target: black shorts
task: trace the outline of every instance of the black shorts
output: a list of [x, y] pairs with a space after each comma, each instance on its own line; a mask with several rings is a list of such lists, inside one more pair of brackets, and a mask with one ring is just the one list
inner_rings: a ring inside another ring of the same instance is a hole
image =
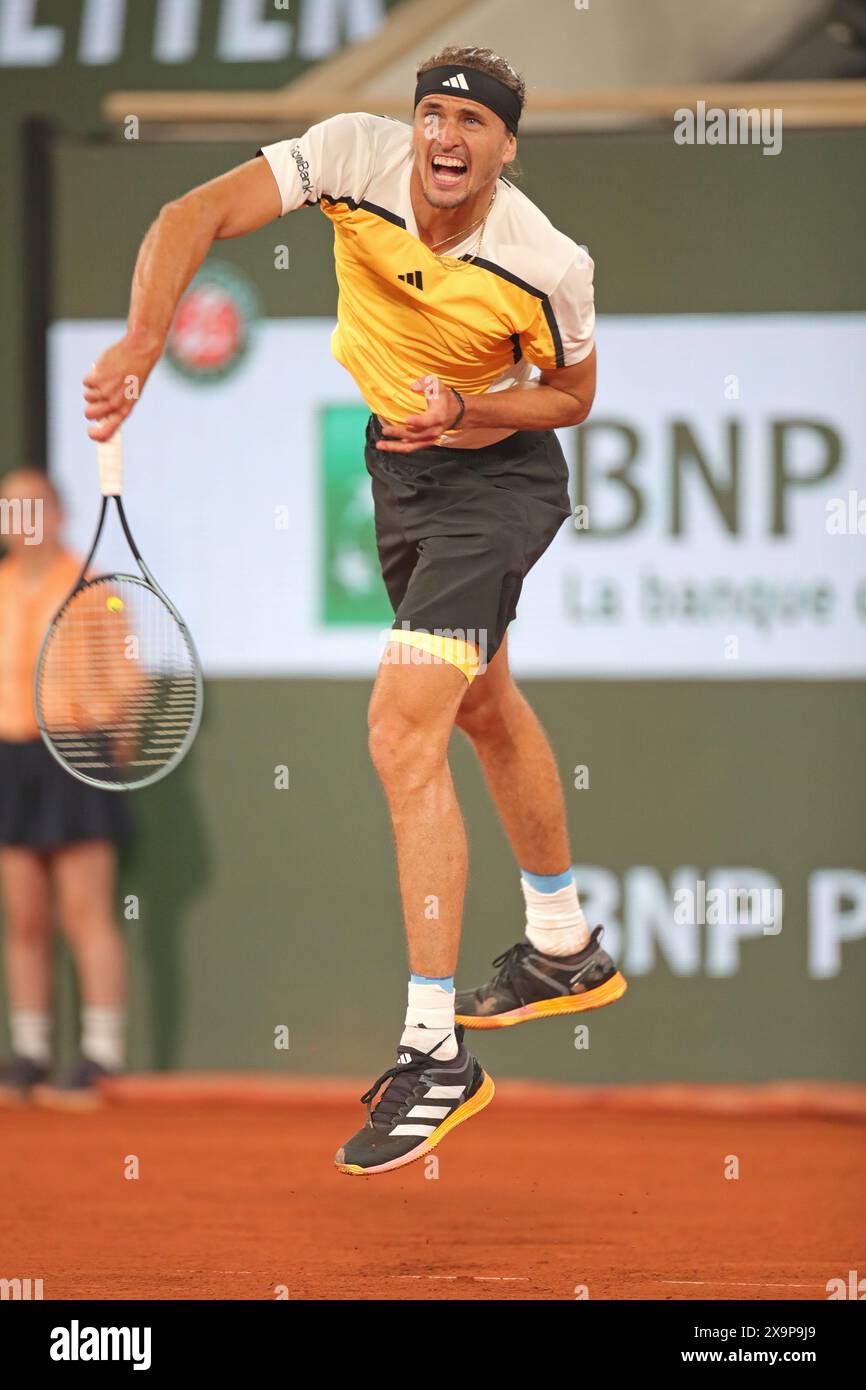
[[130, 809], [124, 794], [93, 788], [79, 781], [61, 767], [42, 740], [38, 739], [24, 742], [0, 741], [0, 846], [20, 846], [45, 851], [84, 841], [125, 839], [131, 831]]
[[367, 424], [365, 462], [372, 479], [377, 543], [384, 581], [395, 613], [395, 630], [453, 635], [478, 648], [481, 663], [492, 661], [515, 614], [524, 578], [549, 545], [564, 521], [571, 515], [567, 465], [555, 431], [517, 431], [500, 442], [475, 450], [435, 446], [407, 454], [384, 452], [374, 446], [383, 436], [378, 418], [373, 414]]

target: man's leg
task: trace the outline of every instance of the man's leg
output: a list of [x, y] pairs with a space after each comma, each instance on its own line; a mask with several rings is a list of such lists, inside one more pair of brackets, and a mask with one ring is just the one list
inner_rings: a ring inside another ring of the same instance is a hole
[[452, 977], [458, 954], [467, 869], [466, 835], [446, 756], [456, 714], [468, 687], [465, 675], [446, 661], [420, 661], [427, 653], [392, 642], [388, 646], [374, 686], [369, 713], [369, 743], [371, 756], [387, 798], [395, 840], [398, 873], [411, 972], [429, 978]]
[[492, 796], [521, 871], [521, 883], [527, 910], [526, 930], [528, 937], [541, 952], [570, 957], [585, 947], [590, 937], [573, 878], [562, 787], [550, 744], [538, 718], [513, 681], [508, 664], [507, 635], [488, 668], [465, 693], [456, 722], [469, 737], [483, 769]]
[[454, 1026], [455, 998], [453, 977], [459, 944], [467, 867], [466, 838], [446, 756], [455, 716], [466, 687], [467, 675], [447, 659], [424, 660], [425, 650], [391, 641], [379, 671], [370, 706], [370, 752], [389, 802], [411, 969], [406, 1017], [396, 1061], [362, 1098], [370, 1107], [368, 1122], [336, 1152], [336, 1165], [344, 1173], [369, 1174], [390, 1171], [423, 1156], [454, 1128], [483, 1109], [494, 1097], [494, 1084], [464, 1045]]
[[456, 718], [457, 725], [468, 735], [481, 764], [490, 792], [520, 868], [532, 874], [546, 876], [561, 875], [570, 868], [571, 863], [562, 786], [550, 744], [538, 718], [513, 681], [508, 664], [507, 636], [486, 671], [480, 674], [464, 694]]
[[595, 1008], [619, 998], [627, 986], [609, 956], [601, 949], [599, 931], [590, 936], [572, 873], [562, 787], [550, 745], [538, 719], [513, 682], [508, 666], [507, 647], [504, 642], [485, 673], [479, 675], [465, 695], [455, 721], [471, 740], [521, 872], [521, 884], [526, 906], [526, 942], [519, 943], [495, 962], [502, 968], [493, 979], [476, 989], [457, 993], [456, 1018], [467, 1027], [485, 1028], [508, 1026], [531, 1019]]

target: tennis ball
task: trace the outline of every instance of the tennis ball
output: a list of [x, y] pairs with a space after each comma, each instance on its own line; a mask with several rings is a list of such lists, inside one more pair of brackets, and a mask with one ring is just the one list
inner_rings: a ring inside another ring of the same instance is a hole
[[115, 613], [121, 613], [124, 608], [123, 600], [117, 596], [112, 596], [107, 599], [106, 606], [109, 611]]

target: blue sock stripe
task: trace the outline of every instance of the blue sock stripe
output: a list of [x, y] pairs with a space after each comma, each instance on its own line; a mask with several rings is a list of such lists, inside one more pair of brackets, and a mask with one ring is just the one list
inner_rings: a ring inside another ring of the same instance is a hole
[[574, 871], [570, 868], [563, 873], [556, 875], [544, 875], [534, 874], [521, 869], [521, 875], [528, 885], [537, 891], [544, 894], [554, 893], [574, 883]]
[[455, 988], [454, 977], [426, 977], [422, 975], [410, 974], [410, 983], [415, 984], [428, 984], [437, 985], [448, 991], [453, 992]]

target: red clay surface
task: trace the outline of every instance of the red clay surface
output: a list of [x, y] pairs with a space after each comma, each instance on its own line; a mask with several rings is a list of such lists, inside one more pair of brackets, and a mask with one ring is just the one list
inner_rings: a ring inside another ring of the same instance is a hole
[[[332, 1167], [333, 1152], [361, 1120], [361, 1107], [321, 1095], [318, 1103], [282, 1105], [141, 1100], [75, 1116], [37, 1109], [0, 1111], [0, 1182], [4, 1196], [0, 1221], [0, 1277], [43, 1278], [45, 1299], [273, 1299], [284, 1285], [291, 1299], [572, 1300], [582, 1284], [593, 1299], [825, 1299], [827, 1280], [866, 1270], [865, 1125], [856, 1119], [732, 1113], [676, 1114], [530, 1103], [523, 1087], [453, 1132], [438, 1149], [439, 1178], [427, 1178], [424, 1160], [390, 1175], [367, 1179], [340, 1176]], [[739, 1181], [724, 1179], [729, 1154], [739, 1158]], [[123, 1177], [131, 1154], [140, 1162], [138, 1180]]]

